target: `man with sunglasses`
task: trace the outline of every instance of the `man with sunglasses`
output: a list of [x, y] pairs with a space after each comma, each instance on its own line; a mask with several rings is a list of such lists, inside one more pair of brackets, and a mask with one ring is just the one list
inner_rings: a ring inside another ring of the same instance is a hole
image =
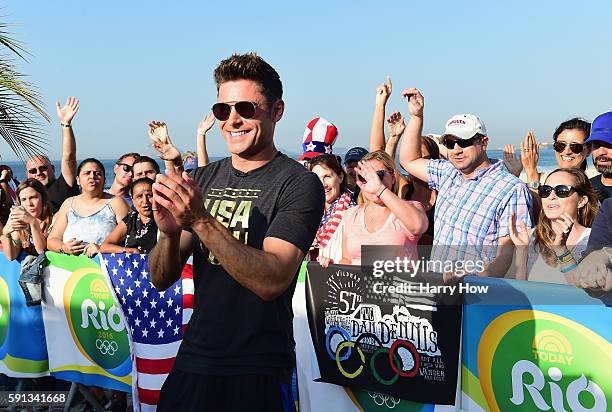
[[61, 172], [60, 177], [56, 179], [55, 172], [55, 168], [47, 156], [43, 155], [36, 155], [26, 160], [26, 176], [40, 181], [46, 187], [51, 205], [53, 213], [57, 212], [64, 201], [69, 197], [75, 196], [79, 194], [79, 189], [76, 183], [76, 142], [71, 123], [79, 108], [79, 100], [69, 95], [64, 106], [60, 106], [60, 102], [56, 102], [56, 110], [62, 131], [62, 145]]
[[254, 410], [263, 411], [294, 411], [297, 403], [292, 301], [299, 266], [312, 243], [324, 210], [323, 188], [317, 176], [276, 150], [273, 139], [276, 124], [283, 116], [282, 84], [276, 70], [255, 54], [234, 55], [220, 63], [215, 72], [218, 95], [213, 111], [231, 156], [197, 169], [190, 175], [169, 169], [166, 175], [158, 175], [154, 187], [154, 216], [160, 231], [159, 240], [149, 256], [152, 283], [161, 290], [169, 287], [180, 278], [180, 269], [192, 252], [196, 304], [173, 367], [161, 390], [157, 410], [161, 412], [185, 410], [228, 411]]
[[584, 143], [591, 151], [593, 162], [597, 170], [600, 174], [593, 177], [590, 180], [594, 187], [597, 191], [599, 200], [603, 203], [605, 199], [612, 197], [612, 112], [608, 112], [600, 115], [593, 121], [590, 136]]
[[[502, 160], [492, 164], [486, 153], [488, 139], [485, 125], [476, 115], [462, 114], [454, 116], [448, 120], [441, 142], [447, 149], [448, 160], [430, 160], [421, 158], [421, 141], [424, 99], [418, 89], [413, 88], [405, 90], [403, 95], [408, 98], [408, 108], [410, 119], [400, 151], [400, 163], [409, 174], [429, 183], [429, 187], [438, 191], [434, 224], [434, 238], [431, 259], [440, 261], [453, 260], [479, 260], [486, 268], [478, 275], [504, 277], [512, 261], [513, 244], [509, 236], [508, 220], [513, 213], [530, 228], [531, 222], [529, 212], [531, 205], [531, 196], [526, 185], [516, 177], [507, 172]], [[444, 274], [450, 280], [455, 274]]]
[[137, 153], [126, 153], [119, 158], [115, 164], [113, 170], [115, 176], [110, 188], [107, 192], [115, 196], [123, 198], [131, 207], [133, 203], [129, 193], [130, 186], [133, 178], [133, 165], [141, 156]]

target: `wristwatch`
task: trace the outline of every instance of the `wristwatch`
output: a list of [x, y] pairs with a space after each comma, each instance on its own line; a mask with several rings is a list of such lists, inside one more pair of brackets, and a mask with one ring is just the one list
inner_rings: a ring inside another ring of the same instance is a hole
[[538, 189], [540, 185], [539, 181], [536, 180], [529, 183], [529, 187], [532, 189], [536, 190]]

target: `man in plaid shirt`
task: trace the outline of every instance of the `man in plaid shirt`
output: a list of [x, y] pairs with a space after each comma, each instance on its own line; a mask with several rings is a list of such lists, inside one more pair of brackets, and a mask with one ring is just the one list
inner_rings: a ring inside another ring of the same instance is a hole
[[400, 153], [400, 162], [403, 168], [412, 175], [429, 183], [430, 188], [437, 190], [438, 194], [435, 207], [434, 248], [430, 260], [443, 261], [469, 260], [482, 262], [483, 269], [478, 275], [504, 277], [512, 261], [513, 245], [509, 235], [509, 223], [513, 220], [526, 222], [527, 227], [532, 227], [529, 212], [531, 205], [531, 196], [526, 184], [506, 171], [502, 161], [491, 162], [486, 153], [488, 138], [484, 123], [476, 116], [469, 114], [457, 115], [448, 120], [441, 142], [447, 150], [448, 160], [430, 160], [421, 158], [421, 140], [424, 100], [420, 92], [413, 87], [402, 94], [407, 97], [410, 119]]

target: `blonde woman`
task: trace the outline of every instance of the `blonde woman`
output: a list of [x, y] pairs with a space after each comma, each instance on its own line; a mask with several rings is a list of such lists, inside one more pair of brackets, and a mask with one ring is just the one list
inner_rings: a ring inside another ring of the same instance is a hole
[[357, 177], [357, 184], [360, 188], [359, 205], [344, 212], [343, 217], [344, 227], [342, 253], [343, 258], [340, 263], [356, 265], [361, 264], [361, 245], [390, 245], [403, 247], [403, 256], [412, 259], [418, 259], [416, 246], [421, 235], [427, 230], [428, 222], [424, 207], [420, 202], [402, 200], [397, 194], [396, 170], [392, 158], [385, 152], [380, 150], [366, 154], [356, 167]]

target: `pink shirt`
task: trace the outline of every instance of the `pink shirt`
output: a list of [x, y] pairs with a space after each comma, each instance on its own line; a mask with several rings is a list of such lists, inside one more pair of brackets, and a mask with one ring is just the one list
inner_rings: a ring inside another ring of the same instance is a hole
[[[405, 256], [413, 260], [418, 260], [417, 243], [420, 237], [409, 232], [402, 222], [391, 212], [387, 219], [378, 231], [372, 233], [367, 230], [364, 218], [365, 214], [364, 211], [365, 207], [354, 207], [343, 212], [344, 236], [346, 239], [346, 253], [349, 255], [342, 257], [350, 259], [352, 265], [361, 265], [361, 245], [381, 245], [404, 246]], [[419, 203], [414, 201], [405, 201], [409, 203]]]

